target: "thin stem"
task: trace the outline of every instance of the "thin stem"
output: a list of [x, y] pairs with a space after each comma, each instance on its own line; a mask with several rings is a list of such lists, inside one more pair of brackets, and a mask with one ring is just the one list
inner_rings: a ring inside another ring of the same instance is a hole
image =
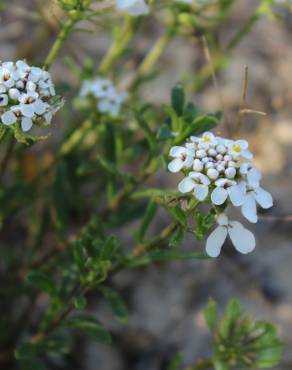
[[75, 16], [75, 17], [72, 16], [65, 22], [59, 33], [57, 38], [53, 44], [46, 59], [44, 63], [44, 67], [47, 71], [58, 55], [60, 50], [62, 47], [65, 41], [68, 37], [69, 35], [72, 31], [75, 25], [79, 20], [79, 17]]
[[239, 133], [241, 128], [242, 122], [242, 113], [245, 107], [246, 103], [246, 99], [248, 83], [248, 65], [244, 65], [244, 69], [242, 85], [242, 89], [240, 101], [239, 108], [238, 116], [233, 136], [236, 137]]
[[15, 145], [15, 141], [13, 136], [12, 136], [9, 138], [9, 142], [7, 146], [6, 151], [4, 155], [3, 159], [0, 166], [0, 179], [2, 179], [4, 175], [10, 160], [12, 155], [13, 150]]
[[108, 51], [105, 55], [100, 63], [99, 70], [100, 73], [105, 74], [107, 73], [116, 60], [122, 56], [135, 33], [135, 31], [139, 24], [140, 20], [132, 17], [127, 17], [125, 20], [121, 30], [116, 36], [111, 46]]
[[174, 21], [174, 24], [169, 27], [166, 31], [154, 44], [149, 52], [144, 59], [140, 65], [135, 78], [131, 84], [130, 88], [135, 89], [140, 83], [142, 79], [150, 73], [162, 54], [166, 49], [169, 43], [175, 35], [176, 31], [176, 25]]
[[225, 108], [225, 104], [224, 101], [217, 79], [214, 66], [213, 63], [210, 50], [205, 36], [202, 36], [202, 38], [203, 48], [206, 60], [210, 67], [212, 79], [222, 108], [223, 116], [223, 120], [225, 120], [225, 122], [228, 133], [231, 133], [231, 126], [230, 122], [228, 118], [227, 112]]

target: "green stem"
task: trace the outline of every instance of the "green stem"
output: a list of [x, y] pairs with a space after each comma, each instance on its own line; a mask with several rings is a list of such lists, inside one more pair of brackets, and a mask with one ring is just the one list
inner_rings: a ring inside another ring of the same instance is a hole
[[131, 85], [131, 88], [134, 89], [140, 84], [141, 80], [150, 73], [155, 65], [158, 61], [161, 56], [166, 49], [169, 43], [175, 35], [176, 31], [176, 25], [174, 21], [174, 24], [166, 30], [166, 31], [155, 43], [140, 65], [135, 78]]
[[138, 26], [140, 20], [136, 18], [131, 17], [127, 17], [124, 23], [120, 32], [116, 35], [112, 44], [108, 51], [105, 55], [100, 63], [99, 70], [100, 73], [104, 74], [108, 73], [109, 70], [116, 60], [122, 56], [126, 50], [127, 46], [133, 37]]
[[57, 38], [52, 46], [46, 59], [44, 63], [44, 67], [47, 71], [48, 70], [53, 62], [56, 58], [65, 41], [68, 37], [69, 35], [72, 31], [75, 25], [79, 20], [79, 17], [75, 16], [74, 17], [72, 16], [65, 22], [59, 33]]

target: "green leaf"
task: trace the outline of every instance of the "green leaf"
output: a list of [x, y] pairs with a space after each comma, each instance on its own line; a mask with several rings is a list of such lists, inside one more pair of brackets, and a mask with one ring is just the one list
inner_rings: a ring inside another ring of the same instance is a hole
[[198, 111], [196, 107], [193, 103], [190, 102], [186, 104], [183, 114], [183, 117], [187, 122], [192, 121], [195, 119], [198, 113]]
[[78, 330], [98, 341], [106, 343], [110, 343], [111, 341], [111, 337], [109, 333], [98, 321], [93, 318], [85, 317], [74, 317], [63, 322], [63, 326], [69, 328]]
[[238, 301], [234, 299], [232, 299], [229, 301], [222, 320], [220, 324], [220, 334], [225, 338], [229, 337], [231, 332], [232, 332], [234, 325], [239, 318], [241, 314], [241, 310], [240, 305]]
[[177, 353], [176, 355], [171, 361], [167, 368], [167, 370], [179, 370], [182, 364], [182, 360], [183, 360], [181, 353]]
[[131, 258], [126, 262], [129, 267], [137, 267], [146, 265], [157, 262], [164, 262], [180, 260], [185, 260], [208, 259], [209, 257], [204, 253], [181, 253], [176, 251], [170, 250], [172, 251], [154, 251], [142, 256], [136, 257]]
[[125, 323], [128, 321], [128, 310], [124, 302], [118, 293], [114, 290], [108, 287], [101, 286], [99, 289], [102, 293], [110, 305], [114, 314], [114, 315], [120, 322]]
[[103, 260], [111, 260], [112, 256], [116, 253], [115, 252], [118, 248], [118, 242], [115, 236], [109, 236], [104, 243], [100, 254], [100, 259]]
[[180, 227], [177, 228], [177, 229], [170, 239], [168, 245], [175, 248], [181, 246], [182, 243], [184, 238], [185, 232], [184, 228]]
[[215, 330], [217, 321], [218, 319], [217, 307], [217, 303], [212, 299], [210, 298], [204, 312], [206, 322], [210, 330], [213, 331]]
[[24, 342], [26, 343], [21, 343], [15, 350], [14, 354], [16, 359], [24, 359], [33, 357], [36, 353], [37, 348], [36, 347], [36, 346], [28, 342]]
[[170, 207], [168, 208], [171, 214], [174, 218], [181, 226], [186, 227], [187, 225], [187, 217], [185, 213], [178, 204], [174, 207]]
[[137, 233], [137, 238], [139, 242], [143, 241], [145, 235], [151, 223], [152, 222], [158, 208], [158, 206], [156, 202], [155, 202], [153, 198], [151, 198], [148, 203], [141, 223]]
[[80, 297], [75, 297], [74, 300], [74, 305], [76, 309], [84, 309], [86, 307], [87, 303], [87, 301], [85, 297], [83, 296], [78, 296]]
[[55, 292], [55, 285], [54, 283], [48, 275], [43, 272], [35, 270], [28, 273], [26, 277], [26, 281], [35, 287], [41, 290], [46, 292], [51, 295]]
[[182, 84], [178, 84], [172, 89], [171, 94], [171, 103], [173, 108], [177, 114], [178, 116], [182, 116], [184, 108], [185, 100], [184, 90]]
[[226, 364], [222, 361], [218, 359], [214, 359], [213, 361], [214, 369], [217, 370], [231, 370], [231, 368]]

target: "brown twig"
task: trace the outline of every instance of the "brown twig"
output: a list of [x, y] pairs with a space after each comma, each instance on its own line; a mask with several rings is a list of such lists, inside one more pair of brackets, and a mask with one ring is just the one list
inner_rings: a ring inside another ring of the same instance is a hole
[[242, 84], [241, 97], [240, 99], [239, 110], [236, 125], [234, 131], [234, 135], [232, 136], [236, 137], [239, 133], [241, 128], [242, 122], [242, 115], [245, 108], [246, 102], [247, 91], [248, 85], [248, 65], [246, 64], [244, 65], [243, 78]]

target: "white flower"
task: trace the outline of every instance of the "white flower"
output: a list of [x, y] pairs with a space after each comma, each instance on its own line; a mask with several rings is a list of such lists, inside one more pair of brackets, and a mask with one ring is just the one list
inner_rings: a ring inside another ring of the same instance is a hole
[[149, 13], [149, 8], [147, 4], [146, 5], [145, 0], [116, 0], [116, 6], [118, 9], [127, 10], [129, 15], [134, 16], [145, 15]]
[[227, 142], [228, 149], [229, 147], [228, 153], [233, 157], [240, 157], [245, 158], [251, 160], [253, 157], [252, 153], [248, 150], [248, 142], [245, 140], [239, 140], [235, 141], [232, 141], [228, 143]]
[[250, 163], [249, 163], [245, 162], [247, 163], [242, 163], [239, 170], [241, 174], [245, 176], [247, 182], [250, 186], [255, 187], [259, 186], [259, 182], [260, 182], [262, 176], [260, 171], [253, 165]]
[[11, 125], [18, 121], [21, 127], [24, 132], [28, 131], [33, 125], [34, 121], [42, 122], [51, 117], [58, 109], [61, 105], [54, 101], [49, 100], [55, 96], [55, 89], [49, 73], [38, 67], [30, 66], [25, 62], [20, 60], [16, 62], [0, 62], [0, 105], [2, 108], [1, 122], [5, 125]]
[[191, 191], [194, 190], [194, 194], [196, 198], [200, 201], [202, 201], [207, 197], [208, 193], [208, 187], [210, 183], [210, 181], [208, 177], [201, 173], [195, 172], [190, 172], [188, 176], [181, 181], [178, 186], [178, 190], [183, 193], [186, 193]]
[[241, 208], [241, 211], [244, 217], [249, 221], [255, 224], [258, 220], [256, 203], [258, 203], [262, 208], [267, 209], [272, 207], [273, 205], [273, 200], [271, 194], [259, 186], [257, 187], [252, 187], [248, 188], [246, 194], [244, 198], [244, 202]]
[[190, 140], [198, 144], [198, 147], [202, 149], [208, 149], [208, 148], [216, 146], [218, 142], [214, 134], [210, 132], [206, 132], [200, 137], [191, 136]]
[[227, 199], [229, 195], [230, 202], [235, 206], [239, 206], [243, 205], [246, 188], [245, 183], [242, 182], [237, 184], [235, 181], [222, 178], [215, 181], [216, 188], [212, 191], [211, 196], [211, 200], [213, 204], [218, 205], [222, 205]]
[[168, 167], [169, 171], [174, 173], [179, 172], [182, 168], [186, 167], [188, 168], [192, 166], [194, 156], [194, 152], [191, 150], [184, 147], [179, 146], [175, 146], [170, 149], [169, 155], [174, 158], [168, 165]]
[[90, 95], [96, 98], [97, 102], [97, 109], [102, 113], [106, 113], [112, 116], [118, 115], [121, 109], [121, 105], [125, 100], [128, 94], [124, 93], [119, 93], [114, 86], [111, 80], [103, 78], [98, 77], [91, 81], [89, 80], [83, 81], [80, 91], [79, 95], [84, 97]]
[[229, 221], [227, 216], [224, 214], [220, 214], [217, 218], [217, 222], [219, 226], [210, 234], [207, 240], [206, 245], [206, 253], [211, 257], [216, 257], [220, 255], [221, 249], [228, 234], [236, 250], [241, 253], [245, 254], [249, 253], [254, 250], [255, 246], [255, 239], [253, 233], [247, 229], [240, 223], [236, 221]]

